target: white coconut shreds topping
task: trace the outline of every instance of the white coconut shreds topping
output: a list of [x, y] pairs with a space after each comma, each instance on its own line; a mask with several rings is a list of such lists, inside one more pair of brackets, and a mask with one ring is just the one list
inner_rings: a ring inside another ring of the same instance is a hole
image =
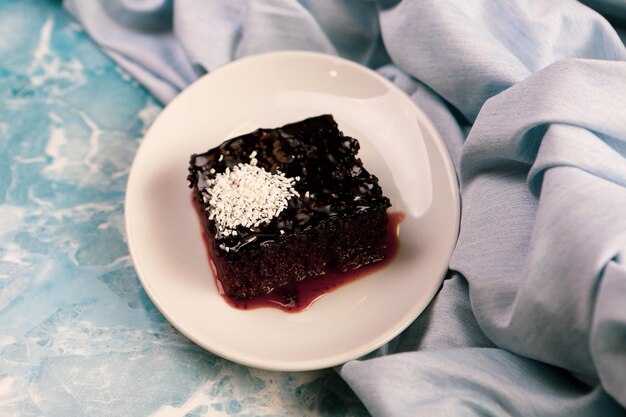
[[237, 227], [253, 228], [269, 222], [287, 208], [289, 199], [300, 194], [292, 187], [298, 178], [289, 178], [278, 170], [274, 175], [261, 167], [240, 163], [231, 169], [227, 168], [224, 173], [217, 174], [214, 179], [208, 179], [206, 187], [203, 191], [205, 201], [208, 205], [209, 219], [214, 220], [218, 230], [218, 235], [227, 236], [234, 235]]

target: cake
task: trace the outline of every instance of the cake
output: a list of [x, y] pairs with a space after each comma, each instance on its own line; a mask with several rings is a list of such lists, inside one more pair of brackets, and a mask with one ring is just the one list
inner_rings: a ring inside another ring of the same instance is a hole
[[344, 135], [331, 115], [321, 115], [273, 129], [262, 129], [228, 140], [204, 153], [191, 155], [188, 180], [207, 241], [212, 265], [221, 291], [232, 299], [249, 299], [267, 294], [279, 288], [333, 271], [348, 271], [383, 259], [386, 246], [387, 211], [391, 202], [383, 194], [377, 178], [366, 170], [357, 155], [360, 143], [355, 139]]

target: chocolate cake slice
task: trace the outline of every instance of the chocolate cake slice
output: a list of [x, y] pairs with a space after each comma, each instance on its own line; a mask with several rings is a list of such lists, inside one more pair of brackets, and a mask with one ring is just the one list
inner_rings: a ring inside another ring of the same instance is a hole
[[331, 115], [322, 115], [274, 129], [262, 129], [231, 139], [204, 153], [191, 155], [188, 179], [209, 246], [214, 270], [224, 293], [232, 299], [248, 299], [267, 294], [280, 287], [332, 271], [347, 271], [383, 259], [386, 246], [387, 209], [391, 203], [383, 194], [377, 178], [366, 170], [356, 155], [359, 149], [358, 140], [343, 135]]

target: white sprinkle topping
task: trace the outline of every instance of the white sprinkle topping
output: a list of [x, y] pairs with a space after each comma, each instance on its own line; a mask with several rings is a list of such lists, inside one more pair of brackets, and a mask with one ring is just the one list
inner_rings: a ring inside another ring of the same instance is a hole
[[220, 154], [219, 160], [220, 162], [223, 161], [224, 157], [223, 158], [223, 154]]
[[309, 198], [310, 194], [308, 190], [305, 192], [305, 197], [308, 198]]
[[289, 199], [298, 195], [293, 186], [293, 178], [288, 178], [282, 173], [273, 174], [259, 167], [248, 164], [239, 163], [231, 169], [227, 168], [224, 173], [218, 173], [214, 179], [207, 180], [207, 185], [203, 192], [208, 197], [209, 213], [209, 218], [215, 221], [218, 231], [218, 235], [227, 236], [236, 234], [235, 229], [240, 226], [248, 228], [252, 228], [264, 223], [268, 223], [288, 206]]
[[281, 235], [285, 233], [285, 231], [281, 229], [280, 232]]
[[257, 151], [255, 150], [250, 154], [249, 158], [250, 156], [250, 159], [254, 159], [256, 157], [257, 153]]
[[255, 166], [257, 165], [258, 161], [256, 158], [252, 158], [250, 162], [250, 165]]
[[216, 172], [214, 168], [211, 168], [209, 172], [211, 174], [215, 174], [215, 172]]

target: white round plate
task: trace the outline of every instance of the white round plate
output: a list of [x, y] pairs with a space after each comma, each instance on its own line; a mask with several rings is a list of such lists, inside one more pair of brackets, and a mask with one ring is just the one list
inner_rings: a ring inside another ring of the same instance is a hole
[[[457, 182], [449, 156], [438, 133], [423, 112], [402, 92], [378, 74], [362, 66], [337, 57], [307, 52], [279, 52], [254, 56], [236, 61], [198, 80], [167, 106], [150, 128], [135, 158], [128, 182], [125, 213], [129, 248], [142, 285], [153, 302], [170, 322], [184, 335], [207, 350], [238, 363], [260, 368], [288, 371], [318, 369], [337, 365], [371, 352], [401, 332], [422, 312], [439, 288], [456, 241], [459, 224], [459, 199]], [[261, 127], [270, 128], [325, 113], [331, 113], [344, 133], [358, 139], [361, 145], [359, 155], [370, 172], [378, 176], [384, 192], [392, 202], [391, 211], [402, 211], [406, 217], [400, 225], [400, 251], [394, 260], [383, 269], [329, 293], [302, 312], [290, 314], [270, 307], [245, 311], [230, 307], [217, 292], [186, 178], [190, 154], [203, 152], [229, 138]]]

